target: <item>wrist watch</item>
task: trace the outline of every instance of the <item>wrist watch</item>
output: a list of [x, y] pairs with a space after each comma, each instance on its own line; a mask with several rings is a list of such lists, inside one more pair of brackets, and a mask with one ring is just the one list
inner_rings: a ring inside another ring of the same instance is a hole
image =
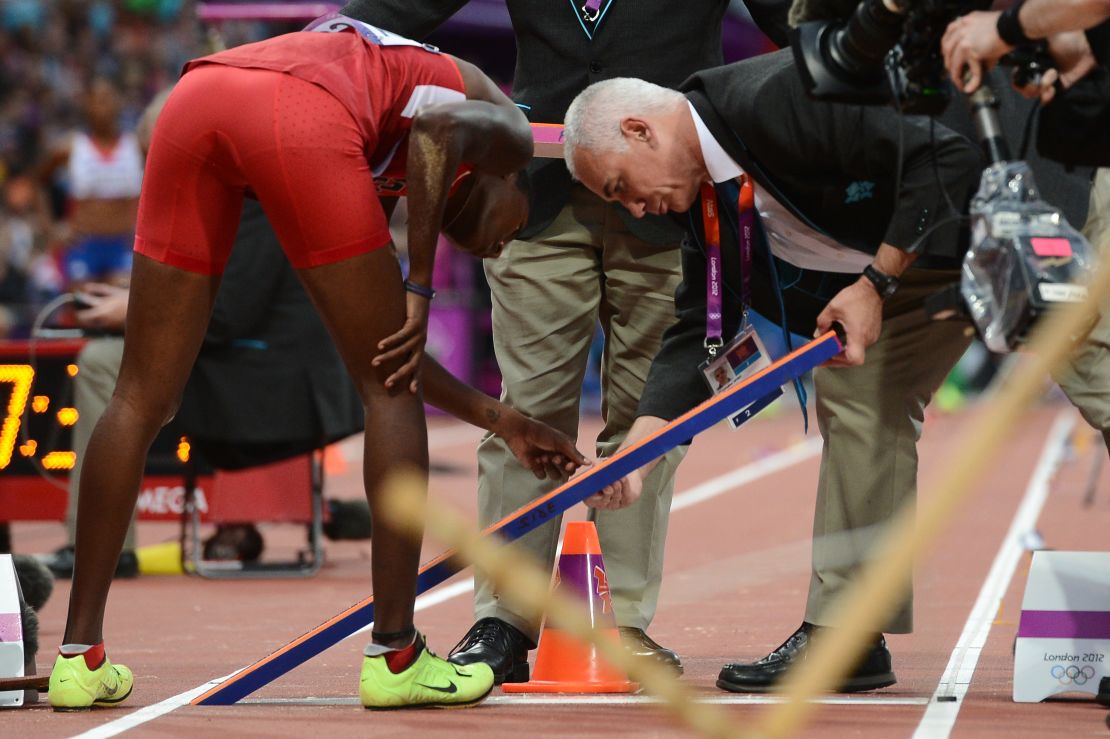
[[1019, 13], [1023, 2], [1016, 2], [1000, 14], [997, 20], [996, 29], [1000, 39], [1009, 46], [1014, 47], [1029, 45], [1036, 42], [1025, 33], [1020, 22]]
[[899, 280], [895, 277], [881, 272], [872, 265], [867, 265], [864, 269], [862, 275], [870, 281], [876, 290], [881, 300], [884, 300], [892, 295], [897, 289], [899, 285]]

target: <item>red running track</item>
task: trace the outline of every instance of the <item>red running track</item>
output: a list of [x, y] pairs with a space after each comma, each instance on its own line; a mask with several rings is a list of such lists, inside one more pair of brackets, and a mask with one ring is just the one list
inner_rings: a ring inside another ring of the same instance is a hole
[[[107, 639], [111, 657], [132, 667], [137, 675], [136, 692], [124, 707], [85, 714], [54, 714], [45, 705], [4, 712], [1, 736], [70, 736], [98, 728], [98, 734], [280, 736], [430, 735], [434, 731], [491, 736], [686, 736], [663, 709], [637, 698], [597, 697], [562, 702], [496, 694], [485, 705], [466, 711], [365, 712], [356, 702], [361, 637], [349, 639], [234, 707], [183, 706], [205, 683], [250, 663], [367, 595], [369, 543], [329, 543], [327, 566], [313, 579], [288, 581], [207, 581], [183, 577], [150, 577], [116, 583], [109, 605]], [[686, 664], [684, 680], [700, 699], [723, 700], [739, 726], [752, 726], [767, 709], [765, 698], [734, 697], [713, 687], [717, 671], [727, 660], [759, 658], [800, 623], [808, 583], [809, 533], [818, 459], [812, 439], [806, 447], [799, 416], [785, 414], [757, 419], [738, 433], [719, 427], [700, 436], [680, 470], [669, 535], [665, 581], [652, 636], [678, 651]], [[1030, 412], [972, 499], [917, 571], [916, 634], [889, 638], [900, 683], [890, 689], [853, 697], [835, 697], [820, 709], [804, 736], [946, 736], [991, 736], [1026, 737], [1104, 733], [1106, 711], [1086, 699], [1023, 705], [1010, 702], [1011, 650], [1029, 556], [1023, 553], [993, 621], [969, 688], [951, 722], [920, 729], [930, 701], [1038, 465], [1062, 405], [1047, 404]], [[1106, 453], [1080, 424], [1070, 456], [1051, 477], [1049, 498], [1037, 525], [1049, 548], [1104, 550], [1110, 519], [1110, 471], [1103, 471], [1094, 505], [1085, 508], [1083, 497], [1093, 455]], [[443, 419], [432, 423], [433, 496], [474, 515], [475, 431]], [[417, 619], [434, 649], [445, 654], [471, 623], [470, 597], [464, 573], [432, 593]], [[955, 449], [967, 414], [929, 418], [922, 444], [922, 488]], [[13, 538], [18, 551], [46, 551], [62, 543], [56, 524], [27, 523], [14, 526]], [[328, 478], [328, 495], [359, 496], [358, 442], [342, 445], [347, 467]], [[52, 646], [60, 639], [69, 587], [62, 582], [42, 614], [42, 642]], [[299, 543], [301, 533], [291, 526], [266, 528], [267, 547], [281, 555]], [[174, 537], [173, 526], [143, 523], [139, 538], [146, 544]], [[742, 466], [756, 478], [741, 484], [722, 477]], [[426, 542], [426, 559], [444, 549], [440, 544]], [[780, 461], [782, 469], [758, 476], [768, 462]], [[586, 423], [582, 438], [593, 438], [598, 424]], [[52, 660], [39, 656], [42, 670]]]

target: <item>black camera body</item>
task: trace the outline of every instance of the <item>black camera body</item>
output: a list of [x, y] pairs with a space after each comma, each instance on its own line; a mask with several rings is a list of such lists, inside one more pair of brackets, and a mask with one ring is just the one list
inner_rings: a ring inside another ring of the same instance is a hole
[[[990, 351], [1011, 352], [1025, 343], [1032, 325], [1057, 305], [1086, 299], [1086, 282], [1093, 265], [1093, 253], [1085, 238], [1068, 223], [1059, 210], [1041, 199], [1027, 163], [1012, 160], [997, 117], [997, 100], [986, 84], [970, 96], [970, 106], [981, 144], [992, 164], [984, 171], [970, 210], [971, 240], [962, 265], [960, 282], [927, 300], [926, 310], [933, 318], [961, 318], [971, 322]], [[946, 109], [951, 96], [939, 44], [951, 20], [969, 12], [990, 6], [990, 0], [863, 0], [846, 20], [804, 22], [795, 29], [792, 44], [799, 73], [810, 96], [819, 100], [869, 105], [892, 104], [903, 113], [937, 115]], [[1011, 59], [1020, 75], [1031, 76], [1042, 68], [1043, 58], [1030, 48]]]
[[972, 323], [985, 346], [995, 353], [1006, 353], [1021, 347], [1040, 318], [1061, 304], [1079, 302], [1088, 297], [1086, 282], [1094, 265], [1094, 254], [1087, 240], [1067, 222], [1060, 210], [1041, 199], [1027, 163], [1019, 161], [994, 164], [985, 170], [970, 209], [971, 225], [970, 247], [962, 263], [960, 281], [926, 299], [925, 311], [933, 320], [961, 319]]
[[1024, 344], [1033, 325], [1045, 314], [1060, 304], [1079, 302], [1087, 297], [1086, 281], [1093, 267], [1093, 251], [1085, 238], [1069, 224], [1058, 209], [1041, 199], [1029, 167], [1024, 161], [995, 163], [984, 171], [978, 191], [971, 204], [971, 245], [963, 261], [959, 291], [966, 307], [967, 314], [987, 348], [995, 352], [1007, 352]]
[[990, 6], [990, 0], [863, 0], [847, 20], [806, 22], [794, 29], [791, 45], [807, 91], [816, 99], [857, 104], [892, 104], [905, 113], [933, 115], [943, 112], [952, 97], [940, 52], [940, 41], [949, 23], [960, 15]]

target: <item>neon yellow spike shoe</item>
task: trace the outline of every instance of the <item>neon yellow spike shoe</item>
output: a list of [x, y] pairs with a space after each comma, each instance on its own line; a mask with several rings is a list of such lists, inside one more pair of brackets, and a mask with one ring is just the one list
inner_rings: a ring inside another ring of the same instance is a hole
[[391, 672], [384, 655], [364, 656], [360, 679], [360, 700], [367, 709], [395, 709], [425, 707], [448, 708], [472, 706], [482, 701], [491, 691], [494, 683], [493, 669], [483, 663], [461, 666], [450, 663], [436, 655], [427, 648], [423, 636], [418, 633], [416, 637], [417, 657], [408, 667], [398, 673]]
[[133, 686], [133, 675], [130, 669], [122, 665], [114, 665], [104, 656], [97, 669], [90, 669], [86, 663], [85, 655], [66, 657], [59, 653], [50, 677], [48, 695], [49, 702], [55, 711], [77, 711], [90, 709], [94, 706], [112, 706], [123, 702], [131, 693]]

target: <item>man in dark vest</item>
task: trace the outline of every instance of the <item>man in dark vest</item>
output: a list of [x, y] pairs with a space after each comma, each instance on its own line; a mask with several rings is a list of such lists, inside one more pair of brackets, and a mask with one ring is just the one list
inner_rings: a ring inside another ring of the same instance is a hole
[[[581, 385], [598, 319], [606, 339], [602, 374], [604, 427], [597, 444], [599, 454], [611, 454], [627, 433], [652, 359], [673, 316], [672, 296], [680, 280], [678, 245], [683, 231], [665, 218], [636, 219], [618, 205], [608, 205], [571, 180], [562, 160], [535, 160], [531, 166], [531, 217], [518, 240], [507, 244], [500, 259], [484, 262], [493, 302], [493, 341], [503, 380], [503, 402], [574, 437], [577, 433]], [[694, 71], [722, 64], [721, 31], [727, 0], [692, 0], [680, 6], [657, 0], [576, 0], [572, 3], [541, 0], [507, 0], [517, 40], [517, 58], [512, 97], [534, 123], [560, 123], [571, 99], [591, 82], [633, 74], [673, 88]], [[645, 633], [654, 616], [661, 583], [664, 547], [675, 469], [685, 450], [674, 450], [647, 481], [642, 501], [631, 509], [594, 515], [605, 557], [616, 618], [627, 647], [681, 670], [679, 658]], [[476, 577], [475, 625], [455, 649], [451, 659], [463, 665], [480, 660], [492, 665], [498, 682], [520, 682], [528, 679], [527, 651], [534, 647], [540, 627], [497, 598], [488, 580]], [[487, 526], [552, 489], [555, 482], [538, 481], [516, 461], [502, 440], [488, 435], [478, 446], [480, 525]], [[464, 5], [467, 0], [352, 0], [339, 12], [415, 39], [424, 37]], [[747, 3], [761, 27], [779, 43], [784, 43], [787, 1], [758, 0]], [[546, 566], [553, 564], [559, 533], [558, 521], [519, 540]]]

